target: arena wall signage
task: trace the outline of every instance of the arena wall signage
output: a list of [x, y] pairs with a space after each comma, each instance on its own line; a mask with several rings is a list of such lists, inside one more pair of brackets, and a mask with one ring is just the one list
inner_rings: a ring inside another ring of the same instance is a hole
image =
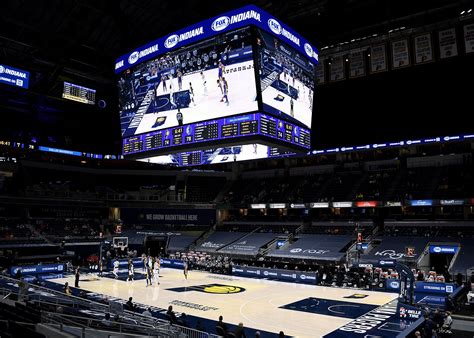
[[284, 203], [271, 203], [273, 204], [269, 204], [269, 208], [272, 209], [281, 209], [286, 208], [286, 204]]
[[253, 209], [264, 209], [266, 208], [266, 204], [250, 204], [250, 208]]
[[333, 202], [332, 205], [335, 208], [351, 208], [353, 206], [353, 202]]
[[315, 203], [310, 203], [310, 207], [313, 208], [329, 208], [329, 203], [327, 202], [313, 202]]
[[184, 266], [184, 265], [183, 261], [175, 259], [160, 259], [160, 264], [162, 267], [179, 268], [183, 268]]
[[430, 245], [429, 250], [430, 253], [445, 253], [454, 254], [457, 252], [458, 248], [459, 247], [454, 246], [440, 245]]
[[0, 83], [3, 83], [9, 85], [26, 89], [28, 89], [29, 79], [29, 72], [27, 71], [11, 67], [6, 65], [0, 64]]
[[144, 224], [176, 224], [185, 225], [189, 224], [202, 225], [208, 225], [216, 218], [215, 209], [154, 209], [150, 208], [148, 209], [122, 208], [121, 213], [121, 217], [125, 223]]
[[22, 275], [34, 274], [55, 273], [60, 273], [64, 272], [64, 264], [47, 264], [45, 265], [32, 265], [18, 266], [14, 266], [10, 268], [10, 272], [12, 276], [15, 276], [19, 269], [20, 270], [21, 270]]
[[464, 200], [462, 199], [450, 199], [448, 200], [440, 200], [440, 204], [443, 205], [464, 205]]
[[261, 9], [253, 5], [249, 5], [239, 9], [221, 14], [221, 15], [205, 20], [158, 39], [138, 48], [133, 51], [118, 58], [115, 65], [115, 72], [119, 73], [138, 63], [151, 59], [175, 49], [237, 28], [253, 25], [258, 27], [277, 37], [308, 57], [314, 64], [318, 64], [318, 50], [299, 34], [277, 19]]
[[453, 283], [444, 283], [424, 282], [416, 282], [415, 285], [415, 292], [417, 293], [438, 294], [444, 294], [444, 295], [452, 293], [456, 288], [456, 285]]
[[378, 201], [357, 201], [356, 203], [355, 201], [355, 206], [358, 207], [376, 207], [380, 204], [379, 203]]
[[271, 279], [275, 280], [296, 282], [308, 284], [316, 284], [316, 273], [312, 272], [305, 272], [288, 270], [278, 269], [261, 268], [240, 266], [234, 266], [232, 269], [232, 274], [238, 276], [260, 278]]
[[306, 208], [306, 205], [303, 203], [291, 203], [290, 206], [290, 208], [295, 209], [302, 209]]
[[410, 206], [432, 206], [433, 204], [433, 200], [409, 200], [408, 202]]
[[377, 263], [381, 266], [384, 267], [393, 267], [398, 263], [394, 260], [381, 260]]
[[[131, 260], [134, 267], [143, 267], [143, 260], [140, 258], [135, 258]], [[128, 265], [128, 259], [120, 259], [116, 261], [120, 262], [119, 263], [119, 267], [123, 268], [124, 267], [126, 268]], [[112, 268], [115, 261], [116, 260], [111, 260], [109, 264], [109, 267]]]

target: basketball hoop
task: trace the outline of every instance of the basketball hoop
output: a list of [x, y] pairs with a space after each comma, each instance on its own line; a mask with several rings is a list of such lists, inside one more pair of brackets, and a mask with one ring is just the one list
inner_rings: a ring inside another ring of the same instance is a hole
[[128, 246], [128, 237], [113, 237], [113, 247], [115, 248], [119, 248], [122, 250], [120, 251], [125, 251], [125, 250]]

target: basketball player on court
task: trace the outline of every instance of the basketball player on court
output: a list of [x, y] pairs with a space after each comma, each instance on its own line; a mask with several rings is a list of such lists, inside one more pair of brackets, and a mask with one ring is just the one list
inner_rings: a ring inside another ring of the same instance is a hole
[[223, 74], [225, 70], [225, 67], [223, 63], [219, 59], [218, 70], [218, 76], [219, 86], [221, 90], [221, 93], [224, 94], [222, 82], [223, 80]]
[[203, 72], [203, 71], [200, 72], [201, 76], [203, 85], [203, 93], [205, 94], [202, 94], [207, 96], [207, 82], [205, 78], [205, 76]]
[[145, 274], [147, 287], [152, 285], [152, 277], [151, 275], [152, 273], [148, 266], [147, 266], [145, 270]]
[[188, 270], [188, 263], [185, 259], [185, 261], [183, 261], [184, 265], [184, 275], [186, 280], [187, 280]]
[[128, 277], [127, 282], [130, 281], [134, 281], [134, 269], [133, 262], [130, 260], [129, 259], [128, 266]]
[[177, 121], [179, 126], [182, 126], [183, 124], [183, 115], [181, 111], [180, 112], [180, 108], [178, 108], [178, 111], [176, 115]]
[[228, 94], [228, 84], [224, 76], [221, 81], [221, 88], [223, 95], [223, 96], [220, 102], [223, 102], [224, 98], [226, 103], [228, 105], [229, 105]]
[[113, 274], [115, 275], [115, 279], [119, 278], [118, 277], [119, 265], [119, 261], [117, 260], [115, 260], [113, 264]]
[[181, 91], [182, 89], [182, 73], [179, 69], [177, 72], [178, 88], [178, 90]]
[[160, 262], [159, 257], [156, 257], [154, 264], [153, 273], [153, 275], [156, 285], [160, 285], [159, 280], [159, 276]]
[[190, 98], [192, 103], [193, 103], [195, 107], [196, 105], [196, 104], [194, 100], [194, 93], [191, 81], [189, 84], [189, 86]]
[[163, 74], [161, 78], [162, 84], [163, 92], [167, 92], [166, 76]]

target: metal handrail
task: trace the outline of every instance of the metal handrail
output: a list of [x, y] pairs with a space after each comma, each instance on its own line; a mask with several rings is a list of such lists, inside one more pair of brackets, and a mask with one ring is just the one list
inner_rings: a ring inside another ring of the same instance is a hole
[[109, 325], [104, 325], [103, 320], [95, 319], [89, 317], [85, 317], [42, 311], [42, 323], [53, 324], [63, 323], [63, 324], [85, 328], [90, 328], [96, 330], [101, 330], [105, 331], [112, 330], [116, 332], [117, 328], [120, 333], [134, 333], [147, 334], [148, 336], [152, 336], [176, 338], [180, 337], [199, 338], [218, 338], [219, 336], [201, 331], [167, 323], [160, 326], [158, 321], [155, 321], [153, 325], [141, 325], [138, 323], [133, 324], [113, 321], [109, 321]]
[[[67, 295], [61, 292], [44, 287], [31, 284], [28, 283], [28, 287], [36, 289], [44, 293], [30, 294], [22, 294], [20, 289], [16, 292], [6, 288], [0, 288], [0, 292], [3, 299], [7, 298], [11, 295], [17, 295], [20, 299], [26, 297], [47, 305], [64, 305], [65, 300], [71, 300], [71, 307], [76, 308], [81, 305], [92, 310], [99, 310], [104, 312], [109, 312], [109, 305], [71, 295]], [[123, 313], [125, 314], [127, 319], [132, 320], [138, 323], [147, 324], [154, 328], [165, 327], [173, 327], [174, 330], [179, 332], [177, 336], [168, 336], [171, 337], [178, 337], [181, 332], [192, 338], [217, 338], [218, 336], [204, 332], [174, 324], [171, 326], [167, 320], [146, 316], [141, 314], [124, 310]], [[16, 279], [0, 275], [0, 278], [15, 283], [20, 282]], [[60, 295], [62, 297], [55, 297], [51, 298], [48, 294]], [[67, 316], [69, 315], [53, 313], [62, 316]], [[51, 302], [52, 299], [57, 302]], [[48, 296], [47, 300], [43, 299]]]

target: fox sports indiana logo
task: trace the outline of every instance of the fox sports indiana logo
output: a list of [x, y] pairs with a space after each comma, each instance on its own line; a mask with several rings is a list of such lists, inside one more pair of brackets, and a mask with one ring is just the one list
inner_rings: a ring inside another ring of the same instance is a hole
[[304, 49], [307, 55], [311, 57], [313, 57], [313, 52], [314, 54], [312, 47], [307, 43], [304, 44]]
[[165, 40], [164, 45], [165, 47], [169, 49], [177, 45], [179, 36], [175, 34], [170, 36]]
[[282, 28], [279, 22], [273, 18], [268, 20], [268, 25], [269, 27], [275, 34], [280, 35], [282, 31]]
[[227, 16], [222, 16], [214, 20], [211, 26], [211, 29], [214, 31], [221, 31], [228, 27], [230, 23], [230, 18]]
[[129, 64], [133, 64], [137, 62], [139, 58], [139, 53], [138, 51], [134, 51], [133, 54], [132, 52], [128, 58], [128, 60]]

